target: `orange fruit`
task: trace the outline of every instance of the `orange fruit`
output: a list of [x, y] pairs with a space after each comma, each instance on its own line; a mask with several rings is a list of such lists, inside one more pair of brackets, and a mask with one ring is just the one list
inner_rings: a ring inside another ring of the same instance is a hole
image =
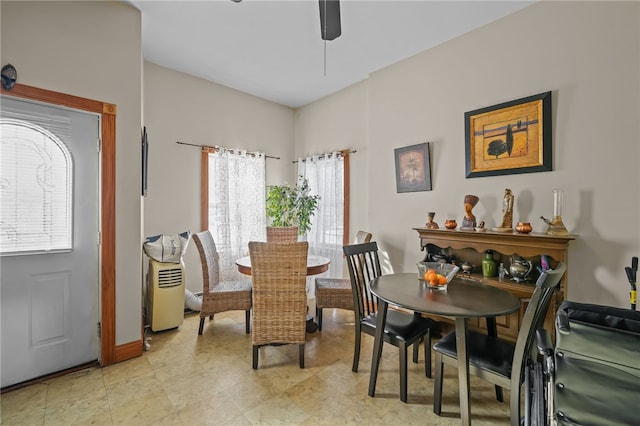
[[441, 285], [445, 285], [447, 284], [447, 280], [445, 276], [442, 275], [438, 275], [438, 284]]
[[431, 268], [432, 269], [429, 269], [425, 272], [428, 273], [432, 273], [436, 274], [437, 272], [436, 270]]
[[427, 271], [424, 276], [425, 280], [430, 282], [437, 281], [437, 274], [434, 272], [436, 271], [429, 272], [431, 271]]

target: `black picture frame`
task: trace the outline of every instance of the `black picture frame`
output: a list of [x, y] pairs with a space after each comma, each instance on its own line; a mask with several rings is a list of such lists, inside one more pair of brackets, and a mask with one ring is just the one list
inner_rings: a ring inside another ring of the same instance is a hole
[[146, 128], [145, 126], [142, 131], [141, 146], [142, 163], [141, 174], [141, 195], [146, 197], [148, 192], [148, 156], [149, 146]]
[[464, 114], [465, 126], [465, 160], [466, 178], [552, 171], [552, 129], [551, 108], [552, 92], [549, 91], [527, 97], [467, 112]]
[[432, 191], [429, 146], [429, 142], [423, 143], [395, 149], [395, 159], [396, 185], [397, 193], [424, 191]]

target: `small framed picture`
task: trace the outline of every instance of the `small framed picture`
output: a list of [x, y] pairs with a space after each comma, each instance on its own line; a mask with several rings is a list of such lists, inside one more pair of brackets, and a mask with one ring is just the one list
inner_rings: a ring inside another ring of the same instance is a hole
[[397, 193], [407, 192], [428, 191], [432, 189], [431, 182], [430, 165], [429, 142], [419, 144], [395, 149], [395, 164]]

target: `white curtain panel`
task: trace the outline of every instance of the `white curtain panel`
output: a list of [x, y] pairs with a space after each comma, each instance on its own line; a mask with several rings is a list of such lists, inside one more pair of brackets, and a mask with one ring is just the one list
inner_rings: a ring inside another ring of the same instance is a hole
[[244, 150], [230, 149], [220, 149], [215, 153], [209, 154], [209, 229], [213, 235], [220, 258], [221, 280], [235, 280], [248, 278], [237, 272], [236, 259], [248, 255], [248, 241], [266, 241], [265, 188], [265, 157], [263, 153], [248, 153]]
[[332, 277], [343, 277], [343, 255], [342, 251], [344, 227], [344, 160], [341, 154], [337, 152], [313, 156], [298, 160], [298, 174], [307, 178], [311, 192], [320, 196], [318, 208], [312, 220], [312, 226], [307, 236], [310, 254], [320, 255], [331, 259], [329, 270], [325, 276]]

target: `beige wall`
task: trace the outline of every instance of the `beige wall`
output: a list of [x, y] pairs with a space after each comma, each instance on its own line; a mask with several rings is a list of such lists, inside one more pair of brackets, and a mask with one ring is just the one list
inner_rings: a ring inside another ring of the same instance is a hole
[[[317, 151], [322, 144], [317, 139], [319, 130], [326, 141], [344, 140], [345, 127], [324, 125], [333, 121], [353, 123], [347, 134], [363, 139], [341, 147], [358, 148], [353, 161], [369, 164], [351, 175], [351, 185], [366, 193], [367, 208], [352, 216], [352, 223], [363, 223], [388, 250], [395, 271], [412, 271], [421, 256], [416, 233], [410, 228], [424, 225], [428, 211], [436, 211], [436, 222], [452, 217], [462, 221], [464, 194], [471, 193], [481, 198], [473, 213], [492, 227], [500, 223], [503, 190], [509, 186], [515, 193], [514, 221], [530, 221], [538, 233], [546, 229], [539, 216], [551, 216], [553, 208], [552, 188], [564, 189], [564, 224], [578, 238], [570, 246], [569, 299], [628, 307], [629, 284], [623, 271], [633, 256], [640, 256], [640, 167], [640, 2], [540, 2], [484, 27], [372, 74], [365, 82], [300, 109], [296, 123], [296, 152]], [[547, 91], [553, 91], [553, 172], [465, 179], [464, 112]], [[395, 186], [394, 148], [430, 141], [433, 191], [397, 194]]]
[[348, 149], [355, 152], [350, 155], [350, 171], [352, 184], [350, 188], [350, 236], [349, 241], [353, 241], [358, 230], [368, 230], [368, 199], [369, 193], [367, 184], [369, 151], [368, 120], [369, 119], [367, 82], [365, 80], [341, 91], [333, 95], [330, 102], [316, 102], [296, 111], [295, 130], [296, 153], [298, 157], [329, 152], [336, 150]]
[[1, 1], [2, 22], [1, 64], [11, 63], [17, 68], [19, 83], [114, 104], [117, 106], [116, 133], [116, 344], [120, 345], [141, 339], [141, 246], [140, 143], [142, 72], [141, 47], [141, 19], [139, 11], [121, 3], [106, 2], [17, 2]]
[[[266, 159], [267, 183], [280, 183], [284, 181], [293, 181], [295, 170], [292, 165], [293, 155], [293, 125], [294, 113], [292, 109], [195, 77], [168, 69], [149, 62], [144, 62], [144, 121], [148, 134], [150, 147], [149, 152], [148, 196], [144, 200], [144, 235], [149, 236], [165, 233], [170, 234], [184, 231], [199, 232], [201, 228], [200, 208], [201, 172], [201, 154], [199, 148], [177, 144], [177, 141], [200, 145], [235, 147], [252, 151], [260, 151], [280, 159]], [[187, 289], [194, 291], [202, 291], [201, 266], [195, 245], [190, 243], [184, 258]]]

